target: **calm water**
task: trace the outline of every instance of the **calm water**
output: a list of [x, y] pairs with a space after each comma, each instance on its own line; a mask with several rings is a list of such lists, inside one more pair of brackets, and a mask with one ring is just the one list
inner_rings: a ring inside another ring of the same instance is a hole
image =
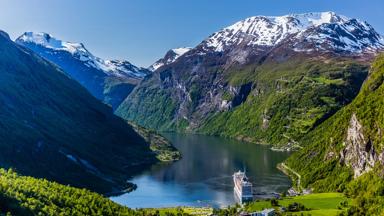
[[273, 152], [266, 146], [251, 144], [238, 141], [214, 137], [195, 135], [173, 134], [164, 134], [181, 152], [183, 156], [181, 160], [171, 164], [158, 165], [154, 166], [149, 170], [129, 180], [138, 185], [138, 189], [133, 192], [116, 197], [110, 198], [114, 201], [132, 208], [159, 207], [184, 206], [209, 206], [220, 207], [235, 203], [233, 191], [232, 173], [246, 166], [247, 174], [253, 184], [255, 192], [260, 196], [267, 196], [274, 192], [282, 192], [290, 187], [290, 182], [288, 178], [276, 168], [276, 164], [287, 158], [288, 154], [284, 152]]

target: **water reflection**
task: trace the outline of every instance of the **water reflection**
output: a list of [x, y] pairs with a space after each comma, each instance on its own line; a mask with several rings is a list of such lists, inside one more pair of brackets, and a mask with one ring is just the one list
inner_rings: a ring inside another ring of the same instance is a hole
[[276, 164], [287, 158], [288, 154], [283, 152], [272, 152], [269, 147], [220, 138], [197, 135], [164, 134], [183, 153], [183, 159], [177, 162], [166, 165], [155, 165], [149, 170], [130, 180], [138, 185], [138, 189], [134, 192], [117, 197], [111, 199], [117, 202], [134, 208], [141, 207], [162, 207], [182, 205], [197, 206], [224, 206], [234, 203], [232, 175], [235, 171], [246, 167], [248, 176], [254, 187], [255, 192], [259, 194], [269, 194], [273, 192], [280, 192], [287, 189], [290, 185], [289, 179], [276, 169]]

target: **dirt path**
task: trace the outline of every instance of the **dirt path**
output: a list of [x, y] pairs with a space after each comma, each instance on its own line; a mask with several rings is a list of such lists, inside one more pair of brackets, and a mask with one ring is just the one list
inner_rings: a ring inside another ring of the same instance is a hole
[[298, 189], [302, 191], [304, 189], [301, 186], [301, 175], [286, 165], [284, 164], [286, 163], [282, 163], [280, 164], [282, 168], [292, 173], [297, 176], [297, 185]]

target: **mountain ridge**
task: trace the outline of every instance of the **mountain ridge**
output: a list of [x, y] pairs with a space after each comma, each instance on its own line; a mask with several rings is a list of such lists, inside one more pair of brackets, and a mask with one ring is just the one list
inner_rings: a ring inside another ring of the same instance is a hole
[[[346, 48], [344, 51], [353, 48], [357, 50], [367, 47], [370, 48], [384, 48], [384, 40], [382, 36], [375, 32], [371, 36], [365, 44], [351, 44], [356, 41], [352, 37], [360, 36], [364, 37], [364, 35], [359, 35], [359, 32], [354, 32], [354, 28], [358, 28], [366, 30], [368, 33], [374, 29], [368, 23], [357, 19], [353, 19], [331, 12], [320, 12], [316, 13], [293, 14], [282, 16], [255, 16], [244, 19], [213, 34], [205, 40], [205, 44], [208, 49], [212, 47], [217, 52], [224, 51], [224, 47], [231, 44], [242, 43], [245, 39], [242, 34], [253, 37], [248, 41], [247, 46], [274, 46], [291, 36], [300, 37], [312, 28], [323, 27], [329, 27], [325, 25], [339, 25], [348, 30], [350, 34], [344, 34], [345, 38], [340, 39], [341, 44], [348, 46], [346, 47], [338, 45], [341, 49]], [[327, 31], [322, 33], [323, 38], [319, 37], [314, 39], [328, 39]], [[345, 42], [341, 40], [350, 40]], [[361, 47], [355, 47], [358, 45]]]
[[124, 60], [105, 60], [95, 56], [87, 50], [83, 44], [63, 41], [56, 38], [49, 34], [41, 32], [39, 33], [27, 32], [16, 39], [17, 43], [32, 50], [41, 56], [56, 64], [72, 77], [79, 82], [90, 91], [93, 95], [107, 104], [111, 105], [115, 109], [141, 80], [151, 72], [144, 68], [140, 68], [133, 65], [129, 62]]

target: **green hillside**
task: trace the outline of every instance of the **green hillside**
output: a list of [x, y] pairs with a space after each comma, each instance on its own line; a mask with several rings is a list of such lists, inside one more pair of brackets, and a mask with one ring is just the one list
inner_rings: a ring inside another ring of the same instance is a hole
[[294, 146], [299, 139], [308, 132], [354, 98], [366, 74], [366, 68], [363, 64], [346, 59], [337, 59], [324, 61], [302, 57], [279, 63], [273, 62], [266, 63], [260, 66], [249, 66], [242, 69], [229, 71], [226, 75], [228, 81], [234, 85], [242, 85], [249, 83], [257, 87], [248, 96], [242, 104], [229, 111], [216, 113], [208, 119], [198, 131], [204, 133], [231, 137], [253, 142], [280, 145], [290, 144]]
[[127, 216], [134, 216], [138, 215], [142, 216], [161, 215], [189, 215], [193, 212], [209, 212], [209, 209], [185, 209], [181, 208], [167, 209], [145, 209], [133, 210], [127, 207], [122, 206], [113, 202], [109, 199], [98, 194], [85, 189], [80, 189], [52, 182], [42, 179], [38, 179], [19, 175], [11, 170], [0, 169], [0, 215], [21, 215], [25, 216], [32, 215], [70, 215], [74, 216], [87, 215], [110, 216], [114, 215]]
[[[193, 60], [185, 59], [188, 64], [177, 63], [145, 79], [120, 106], [116, 112], [119, 116], [143, 126], [164, 131], [177, 131], [208, 134], [234, 138], [256, 143], [266, 143], [281, 147], [294, 147], [300, 138], [352, 100], [357, 94], [363, 81], [367, 75], [367, 64], [354, 59], [331, 56], [316, 57], [298, 54], [282, 59], [269, 58], [259, 63], [257, 59], [245, 65], [236, 65], [223, 69], [219, 66], [207, 64], [214, 60], [208, 58], [200, 64], [201, 76], [189, 75], [192, 66], [188, 65]], [[223, 108], [221, 104], [231, 104], [231, 108]]]
[[317, 192], [336, 191], [344, 192], [349, 196], [354, 198], [353, 207], [350, 211], [351, 214], [362, 215], [377, 215], [384, 212], [384, 203], [383, 154], [384, 138], [383, 140], [384, 119], [384, 56], [380, 55], [371, 66], [370, 73], [360, 92], [353, 102], [343, 108], [333, 116], [303, 138], [299, 141], [306, 147], [302, 150], [294, 154], [287, 160], [287, 164], [302, 176], [301, 182], [303, 187], [312, 188]]
[[36, 55], [31, 51], [16, 44], [2, 31], [0, 39], [0, 167], [13, 168], [22, 174], [45, 178], [65, 184], [86, 188], [103, 193], [117, 192], [132, 187], [125, 182], [130, 176], [146, 167], [158, 162], [157, 153], [152, 151], [148, 142], [123, 120], [113, 114], [111, 108], [103, 104], [95, 98], [78, 83], [66, 75], [54, 65]]

